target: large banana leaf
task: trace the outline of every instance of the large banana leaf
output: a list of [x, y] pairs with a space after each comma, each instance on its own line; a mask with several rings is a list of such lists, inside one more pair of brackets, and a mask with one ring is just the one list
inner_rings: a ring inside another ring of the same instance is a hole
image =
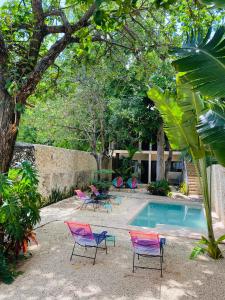
[[213, 108], [207, 111], [203, 114], [200, 117], [199, 125], [197, 127], [197, 131], [203, 143], [208, 146], [214, 155], [217, 160], [221, 165], [225, 166], [225, 114], [224, 107], [218, 106], [220, 105], [215, 105]]
[[178, 90], [178, 95], [172, 95], [168, 93], [164, 93], [159, 87], [154, 87], [149, 90], [148, 93], [149, 98], [154, 101], [155, 104], [158, 109], [159, 110], [164, 122], [164, 128], [171, 145], [173, 149], [181, 150], [188, 149], [194, 158], [200, 158], [203, 152], [201, 146], [199, 142], [199, 138], [197, 133], [196, 128], [197, 121], [196, 112], [192, 105], [193, 101], [197, 106], [202, 106], [198, 103], [200, 98], [195, 95], [186, 85]]
[[212, 37], [212, 30], [210, 29], [204, 39], [201, 39], [200, 35], [191, 35], [188, 39], [186, 43], [183, 48], [178, 48], [174, 49], [175, 53], [180, 56], [185, 56], [173, 62], [177, 72], [178, 72], [182, 82], [186, 82], [190, 84], [195, 91], [200, 91], [202, 95], [209, 97], [225, 97], [225, 39], [225, 27], [223, 26], [218, 28]]
[[203, 4], [210, 5], [214, 5], [219, 8], [224, 8], [225, 6], [225, 1], [223, 0], [198, 0]]

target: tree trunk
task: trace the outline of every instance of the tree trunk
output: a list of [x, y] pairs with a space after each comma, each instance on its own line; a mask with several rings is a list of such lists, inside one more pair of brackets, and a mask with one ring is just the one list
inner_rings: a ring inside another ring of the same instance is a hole
[[[215, 240], [215, 237], [213, 228], [212, 213], [211, 193], [211, 177], [209, 181], [208, 179], [207, 168], [206, 158], [206, 155], [196, 163], [195, 161], [196, 170], [198, 173], [200, 177], [201, 186], [203, 193], [203, 200], [205, 211], [207, 224], [208, 238], [209, 244], [207, 245], [208, 251], [209, 249], [208, 253], [213, 259], [218, 259], [223, 257], [222, 253], [218, 245]], [[199, 173], [198, 171], [200, 171], [200, 175]], [[210, 184], [210, 188], [209, 190], [209, 186]], [[210, 171], [211, 172], [211, 168]]]
[[3, 93], [1, 93], [0, 98], [1, 96], [0, 103], [0, 172], [3, 173], [7, 173], [9, 169], [12, 158], [17, 135], [17, 128], [19, 121], [20, 116], [18, 112], [15, 112], [15, 104], [13, 98], [11, 97], [6, 93], [5, 92], [3, 97]]
[[164, 152], [164, 143], [165, 141], [163, 128], [163, 124], [161, 124], [158, 130], [157, 135], [157, 157], [156, 174], [156, 178], [157, 182], [159, 180], [165, 179], [165, 169]]
[[168, 173], [171, 169], [172, 160], [173, 152], [171, 148], [169, 143], [168, 142], [169, 152], [168, 157], [165, 163], [165, 177], [167, 181], [168, 179]]
[[[97, 169], [97, 171], [100, 171], [102, 163], [102, 155], [97, 153], [92, 152], [91, 154], [93, 155], [96, 161]], [[100, 180], [101, 178], [100, 174], [98, 172], [97, 174], [97, 179]]]

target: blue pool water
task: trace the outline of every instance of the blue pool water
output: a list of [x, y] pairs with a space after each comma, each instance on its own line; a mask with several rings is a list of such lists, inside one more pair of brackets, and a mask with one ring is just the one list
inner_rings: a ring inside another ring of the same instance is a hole
[[172, 225], [190, 228], [195, 229], [202, 231], [206, 231], [206, 223], [203, 208], [195, 207], [187, 205], [179, 204], [173, 204], [157, 203], [151, 202], [145, 206], [131, 222], [130, 225], [153, 228], [159, 225]]

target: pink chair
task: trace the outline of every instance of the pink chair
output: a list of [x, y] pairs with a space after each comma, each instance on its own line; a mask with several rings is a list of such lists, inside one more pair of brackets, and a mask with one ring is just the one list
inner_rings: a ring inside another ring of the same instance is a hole
[[129, 178], [126, 184], [127, 184], [127, 186], [131, 189], [136, 189], [137, 187], [137, 180], [134, 176], [133, 178]]
[[112, 182], [113, 186], [117, 188], [122, 188], [123, 186], [123, 180], [121, 176], [114, 178]]
[[[67, 225], [74, 239], [74, 244], [72, 252], [70, 257], [70, 261], [71, 261], [73, 256], [85, 257], [91, 259], [93, 259], [93, 266], [95, 263], [97, 254], [97, 250], [100, 248], [105, 250], [107, 255], [107, 246], [106, 241], [107, 235], [107, 231], [103, 231], [102, 233], [93, 233], [89, 224], [77, 223], [78, 222], [68, 221], [63, 222]], [[83, 255], [75, 254], [74, 250], [76, 245], [87, 248], [95, 248], [95, 252], [94, 257], [87, 256]], [[99, 246], [103, 241], [104, 243], [104, 247]]]
[[75, 190], [75, 192], [78, 197], [82, 202], [83, 200], [83, 203], [81, 207], [81, 210], [84, 206], [86, 209], [87, 205], [93, 205], [93, 209], [95, 210], [97, 202], [96, 204], [96, 200], [95, 200], [91, 198], [83, 192], [80, 190]]
[[[166, 238], [160, 238], [158, 234], [149, 232], [150, 233], [139, 231], [129, 231], [130, 234], [133, 247], [133, 273], [135, 269], [135, 268], [152, 269], [160, 270], [161, 272], [161, 278], [162, 276], [162, 266], [163, 260], [164, 246], [166, 242]], [[136, 254], [138, 257], [138, 261], [140, 257], [158, 257], [160, 260], [160, 268], [152, 268], [143, 266], [139, 266], [135, 265], [135, 258]]]

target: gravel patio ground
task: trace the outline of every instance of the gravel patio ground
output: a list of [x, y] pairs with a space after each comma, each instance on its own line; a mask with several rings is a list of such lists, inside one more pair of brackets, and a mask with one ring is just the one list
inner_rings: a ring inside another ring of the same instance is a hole
[[[141, 191], [134, 193], [120, 193], [123, 199], [121, 206], [113, 206], [113, 213], [108, 213], [103, 210], [94, 212], [90, 210], [79, 210], [79, 201], [74, 197], [42, 209], [42, 222], [36, 230], [39, 245], [30, 247], [33, 256], [22, 264], [20, 269], [25, 273], [17, 277], [13, 284], [9, 285], [0, 284], [0, 300], [37, 300], [41, 299], [50, 300], [94, 299], [98, 300], [159, 299], [173, 300], [188, 299], [221, 300], [225, 299], [225, 260], [214, 261], [205, 257], [201, 257], [196, 260], [189, 260], [189, 254], [196, 240], [186, 237], [164, 233], [167, 239], [167, 244], [165, 250], [165, 260], [163, 277], [161, 280], [159, 271], [138, 269], [133, 275], [132, 270], [132, 252], [128, 232], [130, 227], [127, 223], [140, 208], [148, 202], [150, 196]], [[92, 264], [92, 260], [74, 257], [71, 263], [69, 257], [72, 250], [72, 240], [63, 220], [73, 220], [90, 223], [95, 232], [106, 230], [116, 236], [116, 247], [110, 246], [107, 256], [103, 251], [99, 251], [95, 267]], [[140, 263], [156, 266], [157, 259], [148, 260], [141, 257]], [[159, 201], [163, 199], [159, 197]]]

